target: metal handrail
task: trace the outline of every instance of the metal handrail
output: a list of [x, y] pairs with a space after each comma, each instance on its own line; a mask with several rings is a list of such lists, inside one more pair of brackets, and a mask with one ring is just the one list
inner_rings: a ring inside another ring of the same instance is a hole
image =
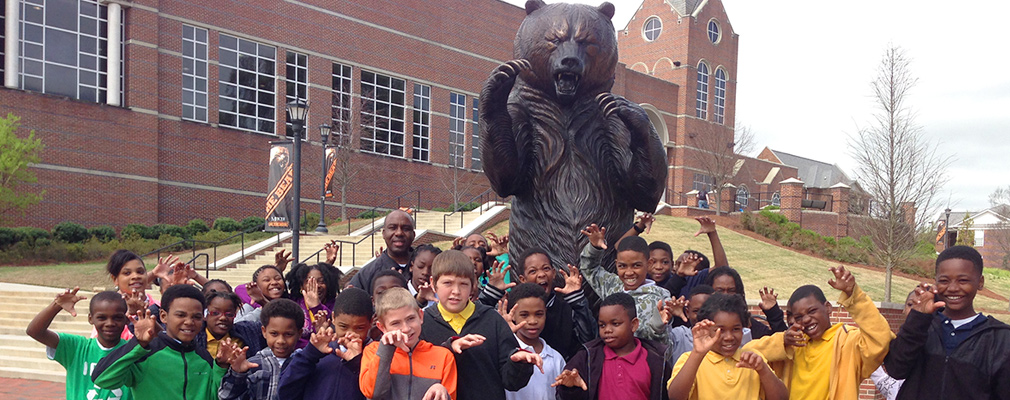
[[[368, 213], [372, 215], [372, 220], [371, 224], [373, 233], [375, 229], [374, 223], [375, 219], [375, 214], [381, 209], [386, 209], [385, 206], [394, 201], [396, 201], [396, 208], [399, 209], [402, 205], [401, 200], [414, 193], [416, 193], [417, 199], [415, 210], [421, 210], [421, 194], [420, 190], [414, 190], [405, 193], [360, 213], [358, 215]], [[350, 220], [348, 220], [348, 227], [347, 236], [352, 233]]]
[[[386, 206], [396, 200], [396, 209], [400, 209], [402, 205], [402, 200], [409, 195], [416, 193], [417, 199], [416, 207], [414, 209], [415, 215], [420, 209], [421, 201], [420, 190], [412, 190], [387, 201], [364, 212], [368, 212], [372, 215], [371, 220], [371, 228], [368, 233], [356, 242], [341, 240], [333, 240], [340, 244], [347, 244], [351, 245], [352, 258], [351, 263], [352, 265], [356, 264], [356, 246], [360, 244], [367, 239], [371, 239], [371, 253], [375, 252], [374, 238], [376, 230], [375, 223], [376, 218], [375, 215], [380, 209], [386, 209]], [[320, 255], [324, 252], [325, 248], [318, 250], [299, 262], [305, 263], [314, 257], [319, 264]], [[338, 259], [342, 260], [342, 253], [345, 247], [341, 245], [339, 251]], [[348, 236], [351, 232], [351, 223], [348, 219]]]
[[[192, 254], [193, 259], [197, 259], [196, 246], [197, 243], [204, 243], [209, 245], [205, 248], [213, 247], [214, 259], [217, 260], [217, 247], [223, 243], [240, 236], [241, 246], [241, 259], [243, 262], [246, 258], [245, 251], [245, 234], [264, 229], [263, 226], [258, 227], [250, 228], [218, 241], [210, 241], [190, 239], [184, 239], [151, 251], [140, 257], [145, 258], [156, 253], [156, 258], [161, 259], [161, 253], [171, 248], [182, 245], [186, 243], [192, 243]], [[209, 260], [207, 269], [209, 270]], [[279, 234], [278, 237], [279, 244]]]
[[458, 203], [454, 205], [453, 211], [448, 214], [443, 215], [443, 233], [448, 233], [447, 228], [447, 219], [454, 214], [459, 213], [460, 221], [460, 229], [463, 229], [464, 225], [464, 214], [460, 207], [463, 204], [468, 204], [478, 201], [478, 211], [480, 215], [483, 215], [484, 205], [485, 204], [493, 199], [497, 203], [504, 203], [505, 198], [498, 196], [496, 192], [495, 193], [491, 187], [483, 192], [475, 196], [465, 203]]
[[206, 253], [200, 253], [196, 255], [184, 264], [189, 265], [193, 265], [194, 261], [195, 261], [201, 257], [205, 257], [205, 277], [209, 279], [209, 262], [210, 256]]

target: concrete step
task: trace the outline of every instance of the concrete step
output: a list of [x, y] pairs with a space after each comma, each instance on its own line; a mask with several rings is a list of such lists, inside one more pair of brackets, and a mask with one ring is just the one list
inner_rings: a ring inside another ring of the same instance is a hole
[[66, 372], [61, 368], [59, 372], [46, 371], [16, 367], [0, 367], [0, 377], [19, 379], [25, 379], [46, 381], [55, 382], [65, 382]]
[[[16, 310], [6, 306], [1, 308], [0, 309], [0, 319], [15, 319], [27, 322], [31, 321], [44, 306], [34, 310]], [[87, 308], [80, 308], [81, 304], [79, 303], [76, 309], [78, 312], [78, 316], [74, 317], [64, 311], [57, 314], [53, 321], [56, 322], [87, 321]]]
[[28, 369], [40, 371], [52, 371], [59, 372], [61, 371], [65, 373], [65, 369], [58, 363], [47, 358], [44, 350], [35, 355], [26, 357], [3, 355], [0, 359], [0, 367], [12, 367]]
[[[86, 318], [77, 318], [70, 321], [55, 321], [50, 325], [50, 329], [60, 332], [75, 331], [81, 331], [90, 332], [92, 327], [88, 322]], [[21, 330], [22, 333], [27, 326], [31, 319], [13, 318], [0, 318], [0, 329], [4, 328], [15, 327]]]

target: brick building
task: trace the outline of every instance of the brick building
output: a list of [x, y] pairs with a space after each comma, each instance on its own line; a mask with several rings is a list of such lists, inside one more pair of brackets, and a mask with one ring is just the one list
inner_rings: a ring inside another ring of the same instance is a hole
[[940, 252], [946, 247], [957, 245], [960, 236], [967, 234], [970, 230], [972, 246], [983, 256], [985, 267], [1010, 269], [1010, 205], [1001, 205], [978, 211], [951, 211], [948, 217], [943, 211], [937, 217], [934, 224], [937, 233], [935, 245], [936, 251]]

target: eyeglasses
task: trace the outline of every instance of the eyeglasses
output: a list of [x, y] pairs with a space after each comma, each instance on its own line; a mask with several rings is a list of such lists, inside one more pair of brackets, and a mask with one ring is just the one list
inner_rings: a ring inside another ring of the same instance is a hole
[[213, 317], [218, 317], [223, 316], [229, 318], [235, 318], [237, 313], [233, 312], [223, 312], [214, 310], [208, 312], [208, 316]]

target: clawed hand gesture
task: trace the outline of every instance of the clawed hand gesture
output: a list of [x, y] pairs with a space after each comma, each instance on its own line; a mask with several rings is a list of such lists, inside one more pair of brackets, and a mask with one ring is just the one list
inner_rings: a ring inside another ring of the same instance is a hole
[[681, 318], [685, 322], [689, 322], [684, 309], [689, 306], [689, 301], [684, 295], [679, 298], [669, 298], [658, 302], [657, 306], [664, 324], [669, 324], [674, 316]]
[[584, 391], [589, 390], [585, 382], [579, 374], [576, 368], [571, 370], [565, 370], [555, 378], [555, 382], [550, 386], [553, 387], [561, 386], [570, 387], [579, 387]]
[[740, 361], [735, 366], [742, 368], [746, 368], [754, 370], [759, 373], [763, 371], [767, 366], [765, 362], [762, 357], [753, 352], [747, 351], [741, 353], [740, 357]]
[[313, 314], [312, 323], [312, 332], [320, 332], [330, 327], [330, 315], [328, 311], [323, 309]]
[[452, 341], [450, 346], [453, 351], [458, 354], [462, 353], [466, 349], [481, 345], [486, 339], [484, 336], [475, 334], [469, 334]]
[[793, 323], [784, 334], [783, 340], [784, 346], [799, 347], [803, 347], [807, 345], [808, 338], [804, 332], [803, 334], [803, 327], [798, 323]]
[[245, 284], [247, 293], [250, 297], [250, 300], [254, 303], [262, 305], [266, 305], [266, 300], [258, 286], [255, 282], [250, 282]]
[[143, 309], [130, 317], [134, 325], [134, 335], [141, 347], [147, 348], [151, 340], [157, 335], [160, 330], [160, 327], [156, 320], [154, 315], [147, 309]]
[[67, 289], [62, 293], [57, 294], [54, 300], [54, 304], [71, 314], [71, 316], [76, 317], [77, 315], [75, 308], [75, 304], [80, 301], [87, 298], [84, 296], [78, 296], [79, 287], [75, 287], [72, 289]]
[[512, 332], [515, 333], [527, 325], [527, 321], [522, 321], [518, 323], [519, 324], [514, 323], [512, 315], [508, 311], [508, 302], [507, 297], [504, 297], [498, 301], [497, 310], [498, 312], [508, 324]]
[[940, 308], [945, 307], [945, 302], [941, 301], [936, 301], [935, 298], [938, 292], [934, 285], [923, 282], [915, 288], [912, 296], [913, 302], [912, 309], [925, 314], [933, 314]]
[[496, 260], [493, 263], [491, 268], [488, 272], [488, 284], [500, 290], [504, 291], [517, 285], [515, 282], [505, 284], [505, 277], [511, 269], [511, 265], [505, 267], [502, 262]]
[[306, 308], [311, 309], [317, 307], [320, 303], [319, 282], [313, 278], [307, 278], [302, 288], [301, 292]]
[[285, 256], [285, 250], [281, 248], [275, 255], [275, 266], [283, 273], [290, 262], [294, 261], [294, 258], [289, 257], [293, 254], [288, 250]]
[[168, 280], [169, 276], [172, 266], [179, 262], [179, 257], [169, 254], [165, 257], [159, 258], [156, 267], [151, 273], [156, 277], [162, 280]]
[[407, 343], [409, 339], [408, 335], [399, 330], [392, 330], [383, 334], [380, 339], [380, 343], [386, 345], [391, 345], [406, 352], [410, 352], [410, 348]]
[[163, 284], [161, 288], [166, 288], [171, 286], [183, 284], [195, 284], [195, 282], [191, 281], [191, 276], [195, 276], [196, 273], [192, 266], [178, 261], [171, 269], [172, 272], [167, 285]]
[[544, 373], [543, 366], [543, 361], [541, 357], [537, 354], [532, 352], [520, 349], [514, 353], [510, 356], [510, 360], [514, 362], [520, 363], [526, 363], [535, 365], [539, 369], [541, 373]]
[[328, 264], [335, 265], [338, 254], [340, 247], [335, 240], [331, 240], [329, 243], [325, 244], [323, 249], [326, 254], [326, 261]]
[[383, 252], [384, 251], [384, 247], [380, 246], [378, 250], [376, 252], [375, 250], [374, 256], [375, 258], [379, 258]]
[[713, 219], [707, 216], [700, 217], [696, 217], [695, 220], [699, 222], [700, 226], [699, 230], [693, 235], [696, 237], [702, 234], [715, 233], [717, 229], [716, 225]]
[[485, 234], [488, 244], [491, 249], [487, 254], [492, 257], [497, 256], [508, 253], [508, 249], [509, 237], [507, 234], [500, 237], [488, 230]]
[[415, 288], [417, 291], [416, 299], [420, 302], [424, 302], [425, 303], [437, 300], [431, 283], [426, 281]]
[[828, 269], [834, 274], [834, 279], [830, 279], [828, 282], [832, 287], [843, 292], [848, 296], [851, 296], [856, 285], [854, 276], [840, 264], [838, 267], [832, 267]]
[[581, 289], [582, 287], [583, 278], [578, 268], [568, 263], [567, 267], [567, 271], [564, 269], [560, 269], [559, 271], [564, 279], [565, 286], [560, 288], [554, 288], [555, 292], [566, 295]]
[[777, 301], [778, 294], [774, 290], [773, 288], [769, 288], [766, 286], [759, 290], [759, 294], [761, 298], [760, 308], [763, 310], [770, 310], [778, 304]]
[[248, 346], [240, 348], [237, 344], [232, 342], [229, 337], [221, 344], [216, 358], [219, 363], [223, 361], [223, 363], [229, 365], [232, 370], [237, 373], [244, 373], [253, 368], [260, 366], [247, 360], [246, 355]]
[[715, 328], [715, 323], [710, 320], [702, 320], [695, 324], [692, 330], [694, 349], [693, 351], [703, 354], [707, 353], [718, 343], [721, 333], [721, 328]]
[[684, 277], [697, 275], [698, 271], [698, 266], [702, 260], [701, 256], [695, 253], [687, 253], [682, 261], [675, 262], [674, 273], [679, 276]]
[[132, 292], [121, 295], [126, 302], [128, 307], [127, 311], [127, 315], [136, 315], [139, 311], [144, 310], [147, 306], [146, 296], [140, 291], [132, 291]]
[[581, 233], [589, 238], [590, 244], [597, 248], [602, 249], [607, 249], [606, 234], [606, 227], [600, 227], [596, 224], [592, 224], [581, 231]]
[[655, 221], [655, 216], [651, 213], [643, 213], [637, 217], [636, 225], [641, 229], [647, 234], [651, 232], [651, 227]]

